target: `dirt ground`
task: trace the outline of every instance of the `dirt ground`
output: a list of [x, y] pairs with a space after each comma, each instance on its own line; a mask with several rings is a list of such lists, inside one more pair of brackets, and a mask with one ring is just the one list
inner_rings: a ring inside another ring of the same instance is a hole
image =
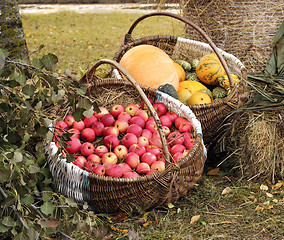
[[[157, 9], [157, 4], [146, 4], [131, 3], [127, 4], [20, 4], [19, 7], [21, 13], [40, 13], [45, 14], [57, 12], [62, 11], [73, 11], [79, 13], [108, 13], [118, 11], [116, 12], [135, 13], [141, 13], [143, 14], [154, 11], [160, 10], [162, 9]], [[180, 13], [179, 4], [166, 4], [163, 10], [169, 12], [176, 13], [176, 14]]]

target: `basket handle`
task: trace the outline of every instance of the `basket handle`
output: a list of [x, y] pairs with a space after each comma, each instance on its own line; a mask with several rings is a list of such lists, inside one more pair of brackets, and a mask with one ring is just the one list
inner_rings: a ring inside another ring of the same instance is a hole
[[[109, 64], [113, 66], [119, 70], [125, 77], [135, 88], [138, 92], [150, 111], [157, 125], [157, 128], [161, 139], [165, 160], [169, 163], [170, 163], [169, 152], [168, 150], [166, 138], [162, 129], [162, 125], [158, 116], [155, 110], [140, 86], [128, 72], [118, 63], [112, 60], [106, 59], [101, 59], [94, 64], [90, 71], [91, 71], [95, 74], [96, 70], [100, 65], [105, 64]], [[84, 76], [80, 81], [80, 82], [84, 81]]]
[[220, 52], [214, 43], [208, 35], [198, 26], [187, 19], [176, 14], [171, 13], [167, 12], [152, 12], [154, 13], [149, 13], [142, 16], [137, 19], [136, 20], [131, 26], [128, 31], [128, 32], [125, 36], [124, 40], [124, 44], [130, 43], [133, 39], [131, 35], [134, 29], [138, 24], [140, 22], [144, 19], [154, 16], [168, 16], [179, 20], [190, 26], [196, 30], [208, 43], [216, 54], [220, 61], [223, 67], [224, 68], [229, 80], [231, 89], [234, 87], [234, 82], [229, 69], [225, 61]]

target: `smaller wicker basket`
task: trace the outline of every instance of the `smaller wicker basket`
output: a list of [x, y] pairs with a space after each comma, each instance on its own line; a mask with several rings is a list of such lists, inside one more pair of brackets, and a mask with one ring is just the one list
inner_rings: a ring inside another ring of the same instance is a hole
[[[187, 194], [188, 190], [193, 188], [202, 175], [204, 164], [206, 160], [206, 149], [203, 143], [201, 125], [193, 113], [189, 108], [173, 98], [154, 89], [138, 85], [132, 77], [117, 63], [111, 60], [99, 60], [83, 77], [80, 82], [88, 86], [88, 94], [91, 96], [98, 96], [103, 99], [105, 91], [112, 89], [118, 89], [123, 90], [124, 94], [136, 95], [138, 101], [144, 100], [148, 107], [157, 124], [163, 146], [163, 151], [166, 161], [166, 170], [147, 176], [143, 176], [136, 178], [116, 178], [98, 175], [90, 173], [78, 167], [71, 163], [67, 163], [66, 158], [59, 152], [54, 142], [47, 144], [47, 151], [50, 169], [55, 183], [59, 191], [63, 194], [69, 197], [73, 197], [79, 201], [86, 201], [98, 212], [109, 212], [107, 213], [122, 211], [140, 212], [144, 210], [165, 204], [176, 202], [179, 198]], [[165, 137], [163, 132], [161, 123], [153, 107], [147, 98], [162, 102], [167, 106], [170, 111], [176, 112], [179, 116], [183, 116], [191, 121], [194, 128], [196, 141], [190, 151], [188, 155], [176, 163], [169, 162], [169, 154]], [[100, 79], [95, 75], [96, 69], [102, 64], [110, 64], [121, 72], [127, 79], [118, 79], [114, 78]], [[111, 103], [113, 104], [120, 103], [120, 95]]]
[[[245, 81], [247, 78], [247, 72], [245, 67], [239, 59], [217, 47], [215, 45], [206, 33], [196, 25], [187, 19], [175, 14], [166, 12], [153, 12], [139, 17], [131, 26], [125, 36], [124, 43], [116, 53], [114, 57], [115, 61], [119, 62], [125, 53], [132, 48], [139, 45], [146, 44], [156, 46], [164, 51], [174, 60], [188, 60], [201, 57], [207, 54], [216, 53], [226, 72], [230, 81], [230, 86], [231, 90], [227, 97], [215, 102], [209, 104], [193, 105], [189, 105], [190, 109], [194, 112], [196, 116], [201, 123], [204, 136], [204, 140], [206, 144], [210, 143], [216, 136], [217, 130], [221, 125], [229, 113], [236, 109], [241, 108], [247, 100], [248, 94]], [[160, 35], [149, 36], [137, 39], [132, 39], [132, 32], [141, 21], [147, 18], [155, 16], [167, 16], [178, 20], [185, 23], [187, 27], [190, 27], [197, 31], [200, 35], [207, 43], [188, 39], [174, 36]], [[237, 86], [235, 85], [230, 73], [238, 75], [241, 79], [241, 83]], [[116, 77], [120, 77], [117, 73]]]

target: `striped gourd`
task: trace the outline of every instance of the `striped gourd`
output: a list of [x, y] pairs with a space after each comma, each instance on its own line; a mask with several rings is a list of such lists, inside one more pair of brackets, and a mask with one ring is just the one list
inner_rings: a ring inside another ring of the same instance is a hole
[[[218, 79], [219, 85], [223, 88], [227, 90], [229, 90], [230, 86], [230, 83], [227, 75], [226, 74], [221, 76]], [[231, 74], [233, 79], [234, 83], [238, 84], [240, 81], [237, 75], [233, 74]]]
[[199, 61], [198, 65], [196, 69], [197, 76], [200, 80], [202, 82], [209, 85], [217, 85], [218, 83], [218, 78], [221, 76], [225, 75], [225, 71], [221, 63], [216, 54], [209, 54], [204, 56], [199, 60]]
[[227, 92], [224, 88], [220, 87], [217, 87], [212, 90], [212, 95], [214, 99], [221, 99], [227, 96]]
[[191, 69], [191, 64], [188, 62], [184, 60], [177, 60], [176, 63], [178, 63], [184, 70], [185, 71], [190, 71]]

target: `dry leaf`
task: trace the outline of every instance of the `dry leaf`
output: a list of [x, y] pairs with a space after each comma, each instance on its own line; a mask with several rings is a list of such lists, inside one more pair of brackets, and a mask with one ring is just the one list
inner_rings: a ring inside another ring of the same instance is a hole
[[260, 190], [267, 191], [268, 190], [268, 186], [263, 184], [260, 186]]
[[190, 223], [190, 224], [194, 224], [195, 223], [200, 219], [200, 215], [196, 215], [192, 217]]
[[271, 200], [275, 203], [278, 203], [278, 200], [276, 199]]
[[209, 170], [207, 173], [208, 176], [211, 176], [216, 175], [220, 173], [220, 168], [216, 168]]
[[224, 190], [223, 188], [222, 195], [224, 195], [228, 194], [232, 192], [232, 189], [230, 187], [226, 187]]
[[268, 209], [272, 209], [273, 207], [273, 205], [270, 205], [266, 208]]
[[281, 188], [284, 184], [283, 182], [279, 182], [274, 185], [272, 187], [273, 190], [277, 190]]
[[148, 226], [150, 222], [149, 221], [145, 221], [147, 222], [143, 223], [143, 227], [144, 227]]
[[271, 198], [274, 196], [272, 194], [267, 192], [266, 195]]
[[251, 195], [247, 198], [250, 199], [255, 199], [255, 196], [253, 195]]
[[168, 205], [168, 209], [169, 207], [170, 209], [175, 207], [174, 206], [172, 203], [169, 203]]
[[264, 208], [260, 206], [257, 206], [255, 209], [255, 211], [262, 211]]
[[127, 218], [127, 213], [121, 212], [120, 212], [110, 220], [115, 221], [121, 221]]
[[142, 239], [138, 234], [138, 233], [133, 230], [129, 230], [128, 232], [128, 236], [129, 240], [141, 240]]

